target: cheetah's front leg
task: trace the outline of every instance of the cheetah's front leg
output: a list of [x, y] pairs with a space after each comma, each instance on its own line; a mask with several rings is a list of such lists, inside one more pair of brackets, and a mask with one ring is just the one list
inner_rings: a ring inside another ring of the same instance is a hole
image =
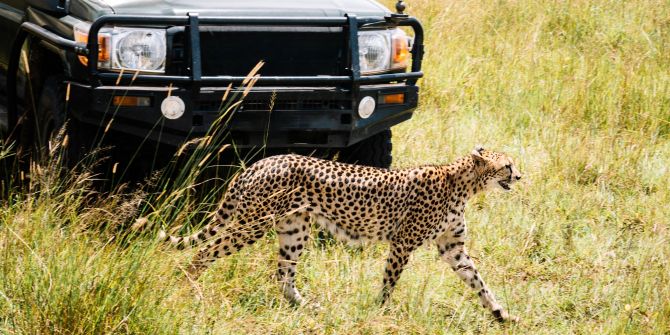
[[455, 236], [451, 233], [447, 233], [437, 239], [436, 243], [441, 259], [447, 262], [460, 278], [473, 289], [477, 291], [480, 301], [485, 308], [489, 309], [497, 320], [501, 322], [508, 321], [518, 321], [519, 317], [510, 316], [496, 300], [493, 294], [487, 286], [481, 276], [476, 269], [472, 260], [465, 250], [464, 243], [464, 232]]

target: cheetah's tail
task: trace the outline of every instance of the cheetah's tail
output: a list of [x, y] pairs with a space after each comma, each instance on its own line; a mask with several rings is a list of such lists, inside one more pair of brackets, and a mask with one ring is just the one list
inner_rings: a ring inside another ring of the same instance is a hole
[[[238, 195], [234, 192], [230, 192], [226, 194], [223, 202], [219, 205], [219, 209], [213, 213], [211, 222], [198, 231], [190, 235], [182, 236], [176, 236], [167, 234], [164, 230], [161, 230], [158, 235], [159, 241], [168, 242], [180, 250], [188, 246], [193, 247], [199, 245], [215, 235], [220, 228], [225, 226], [230, 221], [229, 217], [231, 216], [233, 207], [223, 206], [224, 203], [231, 201], [231, 197], [234, 199]], [[231, 190], [237, 179], [240, 174], [235, 174], [229, 184], [227, 189]], [[231, 202], [235, 203], [234, 200]]]
[[206, 226], [200, 230], [190, 235], [182, 236], [169, 235], [165, 230], [161, 230], [158, 235], [159, 240], [165, 242], [169, 242], [173, 246], [180, 250], [189, 247], [193, 247], [198, 245], [205, 241], [210, 237], [216, 234], [219, 225], [216, 223], [211, 223]]

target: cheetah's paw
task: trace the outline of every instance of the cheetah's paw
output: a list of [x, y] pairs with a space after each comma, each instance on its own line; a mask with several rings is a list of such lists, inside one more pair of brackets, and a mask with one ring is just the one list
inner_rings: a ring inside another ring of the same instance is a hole
[[502, 323], [507, 322], [511, 322], [516, 323], [520, 321], [520, 319], [518, 316], [510, 315], [507, 311], [500, 309], [499, 310], [495, 310], [492, 312], [497, 321], [501, 322]]

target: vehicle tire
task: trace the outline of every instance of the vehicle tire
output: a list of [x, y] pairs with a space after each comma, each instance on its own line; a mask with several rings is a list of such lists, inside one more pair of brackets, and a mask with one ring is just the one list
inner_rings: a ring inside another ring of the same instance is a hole
[[[386, 129], [381, 132], [370, 137], [347, 148], [340, 150], [337, 161], [380, 168], [386, 169], [390, 168], [392, 161], [392, 134], [390, 129]], [[316, 244], [322, 247], [335, 243], [334, 237], [328, 232], [319, 228], [316, 239]], [[353, 249], [358, 251], [358, 248]]]
[[381, 168], [387, 169], [391, 166], [392, 160], [392, 134], [390, 129], [386, 129], [366, 139], [340, 151], [339, 157], [339, 161], [355, 164]]
[[67, 147], [62, 150], [63, 162], [67, 167], [73, 167], [83, 156], [82, 144], [86, 143], [83, 137], [83, 129], [75, 119], [68, 120], [66, 108], [66, 87], [62, 76], [48, 76], [43, 83], [41, 91], [34, 104], [29, 102], [25, 117], [21, 127], [19, 142], [22, 150], [26, 156], [37, 160], [47, 157], [49, 153], [49, 142], [61, 129], [67, 123], [62, 141], [67, 135]]

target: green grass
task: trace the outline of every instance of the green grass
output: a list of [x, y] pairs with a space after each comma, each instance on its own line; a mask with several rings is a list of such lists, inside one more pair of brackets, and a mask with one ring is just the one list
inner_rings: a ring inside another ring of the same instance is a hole
[[[412, 120], [394, 128], [394, 167], [449, 162], [480, 144], [511, 154], [526, 177], [511, 193], [489, 193], [472, 200], [465, 214], [471, 231], [468, 248], [483, 275], [504, 306], [523, 319], [518, 325], [498, 325], [477, 303], [476, 297], [428, 247], [415, 253], [386, 311], [376, 306], [386, 248], [381, 245], [358, 251], [339, 245], [324, 247], [312, 244], [301, 260], [298, 279], [304, 295], [322, 304], [323, 312], [292, 307], [283, 299], [273, 278], [276, 240], [270, 235], [238, 254], [218, 262], [196, 283], [187, 282], [181, 270], [194, 251], [173, 251], [154, 242], [154, 229], [137, 235], [126, 229], [136, 217], [149, 212], [146, 205], [136, 206], [138, 194], [113, 193], [110, 197], [85, 196], [80, 191], [89, 179], [41, 179], [30, 193], [14, 194], [0, 208], [0, 333], [297, 333], [375, 334], [379, 333], [670, 334], [670, 137], [670, 4], [666, 1], [468, 1], [410, 0], [409, 12], [423, 20], [427, 35], [421, 103]], [[149, 196], [158, 213], [150, 216], [153, 222], [173, 226], [195, 220], [191, 214], [204, 208], [188, 199], [188, 179], [186, 184], [165, 187], [167, 197]]]

